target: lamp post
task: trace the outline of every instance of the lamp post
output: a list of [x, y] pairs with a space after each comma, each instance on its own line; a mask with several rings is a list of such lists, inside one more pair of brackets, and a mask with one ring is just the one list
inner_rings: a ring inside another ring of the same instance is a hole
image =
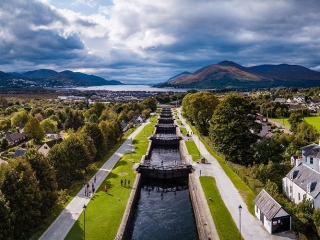
[[239, 214], [239, 235], [240, 233], [239, 238], [241, 240], [241, 214], [242, 206], [240, 205], [238, 206]]
[[85, 240], [85, 214], [87, 205], [86, 207], [85, 203], [83, 207], [84, 213], [84, 240]]
[[198, 148], [199, 152], [199, 159], [201, 155], [200, 154], [200, 137], [198, 137], [199, 141], [199, 150]]

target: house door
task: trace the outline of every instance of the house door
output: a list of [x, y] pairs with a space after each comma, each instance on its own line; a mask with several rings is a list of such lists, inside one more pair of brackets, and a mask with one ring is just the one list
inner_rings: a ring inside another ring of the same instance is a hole
[[290, 216], [286, 216], [284, 217], [283, 217], [275, 219], [272, 220], [272, 234], [275, 233], [286, 231], [290, 230]]
[[260, 210], [260, 220], [264, 225], [264, 215]]

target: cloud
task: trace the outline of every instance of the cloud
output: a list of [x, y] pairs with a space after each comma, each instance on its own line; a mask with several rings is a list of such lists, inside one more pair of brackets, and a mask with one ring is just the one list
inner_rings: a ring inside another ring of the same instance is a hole
[[[101, 0], [77, 0], [72, 3], [57, 0], [45, 1], [36, 1], [2, 0], [0, 4], [0, 62], [2, 71], [21, 71], [21, 68], [37, 69], [41, 66], [47, 66], [55, 70], [79, 69], [111, 79], [133, 82], [155, 82], [164, 81], [182, 71], [194, 71], [201, 67], [224, 60], [230, 60], [246, 66], [269, 63], [274, 64], [282, 63], [299, 64], [319, 71], [320, 64], [320, 39], [319, 14], [320, 6], [316, 0], [305, 1], [293, 0], [274, 0], [264, 1], [248, 0], [244, 2], [239, 0], [216, 0], [212, 1], [174, 0], [155, 1], [145, 0], [115, 0], [107, 5]], [[95, 13], [88, 13], [88, 8]], [[72, 9], [76, 4], [77, 10]]]

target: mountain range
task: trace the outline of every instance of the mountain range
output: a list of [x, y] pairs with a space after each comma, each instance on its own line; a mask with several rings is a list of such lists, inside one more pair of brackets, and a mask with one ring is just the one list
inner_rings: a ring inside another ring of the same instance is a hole
[[94, 75], [90, 75], [79, 72], [75, 72], [67, 70], [61, 72], [57, 72], [53, 70], [47, 69], [39, 69], [41, 70], [29, 71], [23, 73], [13, 72], [9, 73], [5, 73], [0, 71], [0, 87], [56, 87], [69, 87], [90, 86], [113, 85], [121, 85], [122, 83], [118, 81], [112, 80], [107, 80], [103, 78]]
[[297, 65], [280, 64], [278, 65], [261, 65], [249, 67], [244, 67], [231, 61], [223, 61], [216, 64], [210, 65], [202, 68], [192, 73], [188, 73], [184, 72], [174, 77], [163, 83], [157, 85], [157, 87], [193, 88], [206, 89], [216, 89], [229, 88], [244, 89], [261, 88], [284, 87], [309, 87], [320, 86], [320, 72], [314, 71], [305, 67]]

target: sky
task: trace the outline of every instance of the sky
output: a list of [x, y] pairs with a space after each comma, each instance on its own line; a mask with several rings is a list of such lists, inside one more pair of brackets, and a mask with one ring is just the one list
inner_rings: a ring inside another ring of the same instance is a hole
[[0, 71], [9, 72], [21, 72], [40, 69], [50, 69], [58, 71], [69, 70], [92, 74], [111, 80], [118, 80], [124, 83], [143, 84], [163, 82], [184, 71], [193, 72], [202, 67], [226, 60], [233, 61], [246, 67], [263, 64], [298, 64], [320, 72], [320, 0], [160, 0], [0, 0]]

